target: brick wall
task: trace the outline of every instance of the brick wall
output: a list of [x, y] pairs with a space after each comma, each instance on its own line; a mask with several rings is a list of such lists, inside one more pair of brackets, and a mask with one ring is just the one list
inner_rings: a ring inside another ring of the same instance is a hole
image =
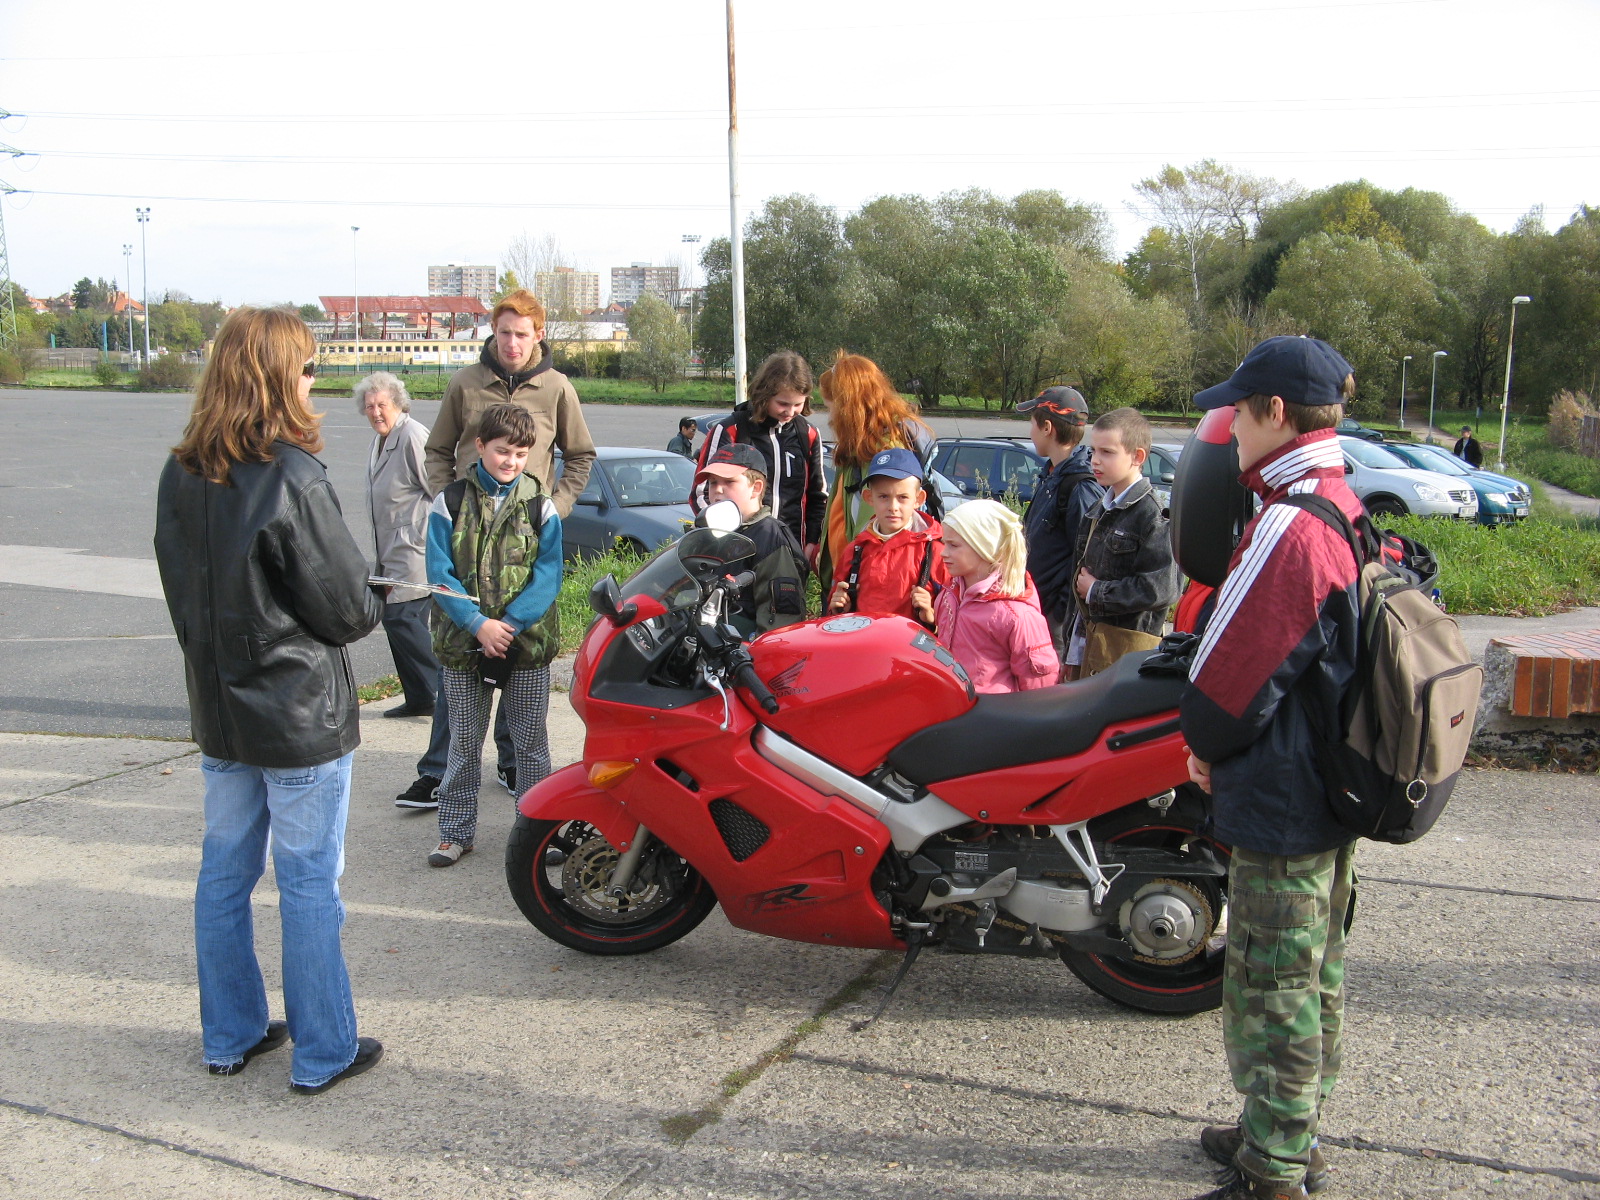
[[1491, 644], [1509, 652], [1514, 667], [1507, 707], [1514, 716], [1564, 718], [1576, 715], [1600, 713], [1600, 630], [1582, 630], [1494, 638]]

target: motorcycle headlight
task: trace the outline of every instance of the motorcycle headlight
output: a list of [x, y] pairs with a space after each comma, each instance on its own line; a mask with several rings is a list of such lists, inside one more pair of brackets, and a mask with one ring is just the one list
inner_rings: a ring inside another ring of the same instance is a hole
[[1445, 492], [1425, 484], [1417, 484], [1414, 489], [1418, 500], [1429, 503], [1444, 503], [1448, 498]]
[[1509, 497], [1503, 493], [1487, 493], [1486, 498], [1490, 501], [1499, 504], [1505, 505], [1510, 503]]

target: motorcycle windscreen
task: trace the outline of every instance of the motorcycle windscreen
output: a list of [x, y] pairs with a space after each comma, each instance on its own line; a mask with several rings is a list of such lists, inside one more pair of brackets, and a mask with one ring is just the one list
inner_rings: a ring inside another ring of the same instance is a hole
[[1256, 497], [1239, 482], [1237, 447], [1230, 430], [1235, 409], [1227, 407], [1208, 412], [1188, 439], [1179, 458], [1171, 491], [1170, 532], [1174, 557], [1185, 576], [1212, 587], [1219, 587], [1226, 575], [1231, 555], [1256, 507]]

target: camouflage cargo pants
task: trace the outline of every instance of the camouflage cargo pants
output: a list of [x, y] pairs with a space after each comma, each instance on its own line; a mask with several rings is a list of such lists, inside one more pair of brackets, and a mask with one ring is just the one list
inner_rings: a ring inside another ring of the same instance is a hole
[[1320, 1106], [1334, 1088], [1340, 1066], [1345, 942], [1355, 887], [1352, 843], [1331, 852], [1288, 857], [1235, 849], [1231, 862], [1229, 924], [1224, 993], [1224, 1041], [1234, 1086], [1245, 1098], [1241, 1120], [1244, 1143], [1237, 1162], [1250, 1176], [1290, 1185], [1302, 1181], [1317, 1134]]

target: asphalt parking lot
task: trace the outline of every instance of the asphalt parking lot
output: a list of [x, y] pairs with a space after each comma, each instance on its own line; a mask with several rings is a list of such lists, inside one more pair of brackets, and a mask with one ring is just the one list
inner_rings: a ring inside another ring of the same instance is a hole
[[[520, 916], [506, 891], [500, 849], [513, 819], [509, 797], [485, 787], [478, 850], [448, 871], [422, 863], [436, 837], [431, 817], [393, 808], [426, 738], [426, 723], [364, 716], [348, 840], [346, 944], [363, 1028], [389, 1047], [380, 1067], [318, 1098], [287, 1093], [287, 1055], [262, 1056], [237, 1078], [212, 1078], [200, 1067], [190, 908], [202, 820], [177, 651], [153, 575], [150, 539], [155, 475], [188, 410], [187, 397], [0, 392], [0, 673], [0, 1135], [0, 1197], [483, 1198], [630, 1200], [815, 1197], [1187, 1198], [1210, 1187], [1211, 1167], [1194, 1142], [1201, 1125], [1234, 1117], [1215, 1013], [1177, 1020], [1134, 1013], [1101, 1000], [1053, 962], [925, 954], [877, 1025], [850, 1032], [894, 964], [883, 955], [775, 942], [731, 928], [717, 913], [688, 938], [642, 959], [591, 959], [544, 940]], [[1441, 826], [1414, 847], [1364, 846], [1358, 919], [1349, 951], [1346, 1071], [1323, 1122], [1336, 1197], [1600, 1197], [1600, 794], [1593, 777], [1494, 771], [1469, 772]], [[367, 425], [347, 406], [327, 401], [330, 470], [357, 532]], [[592, 407], [596, 440], [666, 441], [677, 413]], [[270, 988], [279, 971], [271, 874], [256, 894], [258, 941]], [[557, 764], [579, 755], [582, 727], [558, 697], [550, 720]], [[356, 647], [362, 678], [389, 669], [381, 635]]]

